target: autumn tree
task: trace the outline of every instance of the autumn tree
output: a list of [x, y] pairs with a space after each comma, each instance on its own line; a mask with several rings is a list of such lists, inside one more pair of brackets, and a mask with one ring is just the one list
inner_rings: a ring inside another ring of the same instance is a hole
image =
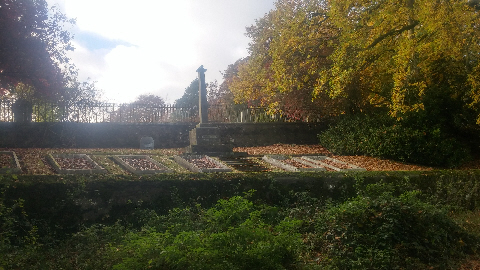
[[469, 112], [469, 108], [478, 108], [480, 101], [480, 65], [478, 58], [480, 51], [480, 43], [479, 12], [462, 0], [442, 0], [438, 1], [424, 0], [390, 1], [331, 0], [328, 15], [334, 26], [341, 30], [337, 42], [332, 44], [334, 52], [330, 57], [333, 66], [322, 71], [320, 83], [315, 89], [315, 93], [327, 92], [331, 97], [344, 96], [353, 85], [356, 91], [366, 93], [371, 104], [387, 107], [391, 115], [400, 118], [418, 114], [425, 114], [425, 120], [451, 122], [458, 118], [465, 117]]
[[235, 101], [241, 103], [247, 102], [252, 105], [261, 106], [269, 106], [274, 113], [279, 111], [293, 118], [304, 119], [308, 118], [308, 112], [316, 111], [317, 115], [339, 114], [344, 110], [346, 99], [331, 100], [325, 93], [317, 93], [314, 97], [314, 90], [319, 82], [321, 70], [327, 68], [331, 61], [327, 58], [332, 52], [331, 42], [336, 40], [339, 31], [331, 23], [327, 15], [329, 8], [328, 0], [278, 0], [274, 9], [257, 21], [255, 25], [247, 28], [247, 34], [252, 40], [249, 47], [249, 56], [238, 66], [238, 72], [231, 81], [230, 87], [235, 97]]
[[222, 73], [223, 81], [219, 86], [216, 82], [209, 84], [208, 95], [209, 93], [208, 100], [210, 104], [223, 104], [229, 106], [234, 106], [235, 102], [234, 101], [234, 96], [231, 89], [231, 85], [233, 81], [238, 75], [238, 68], [241, 64], [246, 62], [246, 58], [240, 58], [235, 63], [228, 65], [227, 69]]
[[475, 109], [480, 124], [480, 70], [478, 58], [480, 47], [479, 6], [478, 1], [448, 0], [435, 1], [423, 0], [392, 1], [342, 0], [278, 0], [274, 9], [246, 30], [251, 40], [248, 60], [238, 67], [238, 73], [230, 86], [237, 102], [250, 102], [283, 110], [294, 105], [307, 107], [312, 106], [332, 114], [345, 113], [362, 113], [379, 108], [386, 108], [395, 118], [418, 117], [443, 124], [456, 121], [471, 122], [470, 116]]
[[135, 101], [131, 103], [121, 105], [120, 108], [111, 113], [110, 118], [110, 122], [163, 122], [167, 121], [170, 112], [166, 109], [166, 104], [163, 98], [152, 94], [144, 94], [137, 97]]
[[68, 59], [66, 52], [73, 49], [70, 42], [71, 36], [69, 32], [64, 30], [65, 25], [74, 23], [73, 19], [69, 20], [57, 10], [53, 9], [49, 11], [48, 6], [45, 0], [0, 0], [0, 85], [1, 93], [5, 94], [7, 90], [14, 91], [14, 86], [20, 82], [34, 87], [36, 96], [52, 97], [63, 91], [65, 84], [65, 73], [75, 72]]
[[[88, 80], [84, 82], [78, 81], [78, 70], [67, 56], [67, 52], [73, 49], [71, 42], [72, 36], [65, 28], [74, 24], [75, 20], [69, 19], [57, 9], [53, 7], [49, 9], [46, 0], [0, 0], [0, 96], [15, 100], [12, 110], [14, 114], [22, 117], [15, 117], [16, 121], [20, 119], [31, 119], [32, 107], [35, 107], [36, 121], [44, 121], [41, 119], [49, 119], [55, 121], [64, 121], [69, 119], [68, 111], [70, 107], [80, 104], [85, 105], [97, 102], [99, 90], [95, 87], [95, 83]], [[53, 103], [45, 106], [45, 102]]]

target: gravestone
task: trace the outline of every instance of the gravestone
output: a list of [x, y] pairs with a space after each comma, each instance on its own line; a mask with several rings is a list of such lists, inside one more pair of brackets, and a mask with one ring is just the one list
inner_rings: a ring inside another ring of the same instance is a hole
[[152, 137], [142, 137], [140, 140], [140, 149], [146, 149], [153, 150], [154, 148], [154, 141]]

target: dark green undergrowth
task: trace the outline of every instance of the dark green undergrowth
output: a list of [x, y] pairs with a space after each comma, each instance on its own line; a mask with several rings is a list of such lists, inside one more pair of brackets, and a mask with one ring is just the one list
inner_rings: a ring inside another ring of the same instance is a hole
[[426, 125], [414, 124], [408, 121], [398, 121], [386, 115], [353, 115], [346, 116], [328, 129], [319, 135], [319, 140], [321, 145], [336, 154], [345, 155], [365, 155], [384, 158], [417, 164], [442, 167], [454, 167], [469, 159], [470, 155], [469, 147], [465, 144], [460, 142], [459, 138], [441, 126], [435, 125]]
[[475, 224], [475, 215], [480, 209], [480, 171], [450, 171], [424, 172], [302, 173], [285, 173], [160, 175], [147, 177], [79, 176], [2, 176], [0, 183], [0, 265], [6, 269], [347, 269], [454, 269], [466, 254], [476, 253], [479, 230]]
[[[359, 195], [342, 203], [323, 203], [302, 193], [295, 193], [296, 203], [285, 207], [271, 206], [251, 200], [253, 190], [244, 195], [219, 200], [211, 208], [205, 208], [198, 204], [182, 208], [174, 208], [164, 215], [159, 215], [153, 210], [137, 210], [141, 225], [118, 222], [111, 225], [94, 224], [83, 229], [55, 245], [47, 246], [34, 240], [36, 232], [31, 232], [24, 242], [15, 244], [2, 239], [0, 265], [5, 269], [313, 269], [455, 269], [467, 255], [475, 253], [478, 247], [478, 238], [457, 225], [447, 214], [447, 210], [422, 201], [419, 192], [406, 192], [398, 196], [393, 195], [395, 189], [391, 184], [371, 184]], [[2, 208], [2, 218], [12, 219], [13, 208]], [[12, 232], [7, 225], [3, 231]]]
[[325, 256], [326, 265], [333, 269], [449, 269], [455, 266], [457, 259], [465, 254], [471, 254], [475, 252], [478, 244], [477, 239], [462, 229], [447, 216], [447, 210], [424, 202], [418, 198], [419, 192], [407, 192], [397, 197], [392, 195], [389, 185], [369, 185], [363, 194], [336, 207], [332, 207], [321, 213], [316, 225], [318, 232], [322, 232], [324, 237], [321, 241], [322, 252]]

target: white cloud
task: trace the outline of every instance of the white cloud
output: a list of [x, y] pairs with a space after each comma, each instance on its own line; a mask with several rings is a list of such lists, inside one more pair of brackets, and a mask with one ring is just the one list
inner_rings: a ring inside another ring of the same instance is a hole
[[[245, 27], [254, 24], [254, 20], [273, 8], [273, 0], [245, 0], [241, 1], [225, 0], [177, 0], [173, 1], [157, 0], [139, 0], [135, 1], [115, 0], [48, 0], [50, 5], [57, 3], [69, 18], [77, 18], [77, 25], [73, 31], [85, 33], [94, 33], [107, 40], [118, 41], [118, 44], [106, 49], [88, 49], [84, 39], [75, 43], [76, 51], [70, 55], [79, 69], [81, 78], [91, 77], [104, 92], [104, 97], [117, 102], [127, 102], [144, 93], [150, 93], [162, 96], [172, 102], [183, 95], [183, 91], [197, 75], [195, 71], [202, 63], [208, 70], [206, 76], [208, 81], [221, 80], [220, 72], [226, 69], [228, 65], [245, 56], [249, 40], [244, 35]], [[79, 38], [86, 38], [78, 34]], [[102, 42], [96, 40], [91, 42]]]

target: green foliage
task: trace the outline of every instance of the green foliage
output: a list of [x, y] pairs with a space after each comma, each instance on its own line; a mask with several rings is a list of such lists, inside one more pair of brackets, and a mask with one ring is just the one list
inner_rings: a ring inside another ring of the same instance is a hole
[[344, 118], [324, 132], [319, 135], [320, 144], [336, 154], [351, 155], [366, 155], [425, 165], [452, 167], [457, 165], [469, 158], [469, 152], [467, 147], [459, 142], [453, 137], [444, 132], [441, 127], [431, 126], [433, 127], [412, 125], [405, 121], [397, 121], [385, 115], [384, 116], [353, 115]]
[[365, 195], [361, 196], [329, 209], [321, 214], [317, 221], [317, 235], [320, 239], [319, 251], [326, 256], [321, 260], [327, 269], [446, 269], [467, 253], [473, 252], [477, 247], [477, 242], [448, 217], [445, 210], [421, 201], [416, 196], [419, 192], [410, 192], [397, 197], [388, 192], [389, 187], [384, 185], [372, 185], [367, 188]]
[[[190, 209], [180, 210], [176, 209], [158, 223], [162, 229], [168, 226], [167, 230], [158, 230], [151, 226], [147, 232], [133, 233], [122, 245], [114, 246], [111, 251], [111, 257], [120, 258], [122, 262], [114, 266], [114, 269], [254, 269], [292, 269], [297, 260], [301, 239], [297, 231], [300, 221], [286, 218], [275, 224], [268, 223], [264, 216], [271, 208], [254, 207], [253, 203], [242, 197], [237, 196], [226, 200], [221, 200], [212, 208], [192, 216]], [[176, 227], [181, 226], [181, 231]]]
[[[32, 225], [35, 218], [49, 219], [29, 212], [29, 197], [19, 200], [0, 200], [0, 253], [0, 269], [140, 269], [429, 269], [445, 269], [451, 267], [467, 254], [476, 251], [478, 241], [452, 222], [442, 206], [448, 203], [461, 208], [455, 217], [457, 223], [478, 235], [476, 211], [463, 214], [466, 208], [477, 209], [479, 196], [478, 172], [463, 172], [451, 171], [405, 175], [392, 173], [382, 176], [383, 180], [378, 180], [379, 174], [367, 174], [343, 175], [338, 179], [329, 174], [327, 182], [324, 178], [309, 178], [308, 185], [296, 190], [303, 183], [299, 181], [283, 190], [278, 183], [263, 191], [217, 200], [212, 206], [205, 200], [206, 208], [194, 203], [179, 190], [175, 192], [181, 206], [159, 215], [160, 208], [137, 203], [127, 204], [133, 213], [117, 215], [111, 209], [109, 213], [119, 220], [111, 225], [102, 218], [67, 237], [42, 226], [65, 226], [50, 218], [51, 225], [36, 221], [39, 226], [38, 230]], [[348, 190], [341, 198], [333, 194], [345, 192], [331, 187], [331, 199], [324, 193], [312, 192], [326, 186], [348, 185]], [[88, 201], [87, 193], [73, 190], [65, 200]], [[272, 203], [283, 207], [275, 207], [264, 204], [259, 199], [272, 196], [277, 198]], [[51, 211], [55, 216], [63, 214], [43, 205], [37, 211]], [[188, 190], [193, 189], [183, 180], [180, 185]], [[112, 182], [108, 182], [107, 189], [117, 195], [112, 186]], [[22, 189], [19, 178], [14, 190]], [[307, 178], [316, 174], [295, 174]], [[356, 193], [356, 198], [345, 201], [345, 197], [351, 197]], [[113, 209], [117, 207], [115, 201], [110, 201]], [[200, 185], [215, 181], [211, 178]], [[199, 189], [192, 188], [197, 191], [194, 196], [199, 197]], [[69, 214], [80, 213], [78, 209]], [[240, 194], [238, 188], [233, 193]]]
[[2, 266], [10, 266], [12, 267], [7, 269], [23, 269], [33, 264], [35, 262], [30, 258], [35, 256], [41, 246], [37, 241], [38, 239], [37, 227], [31, 224], [24, 207], [24, 200], [22, 199], [15, 200], [11, 206], [7, 204], [4, 199], [4, 189], [2, 189], [0, 193], [0, 254], [8, 254], [8, 256], [0, 256], [0, 269], [3, 269]]
[[189, 86], [185, 89], [184, 93], [181, 98], [180, 98], [175, 101], [175, 105], [179, 107], [182, 107], [191, 108], [199, 105], [199, 82], [198, 78], [191, 82]]

